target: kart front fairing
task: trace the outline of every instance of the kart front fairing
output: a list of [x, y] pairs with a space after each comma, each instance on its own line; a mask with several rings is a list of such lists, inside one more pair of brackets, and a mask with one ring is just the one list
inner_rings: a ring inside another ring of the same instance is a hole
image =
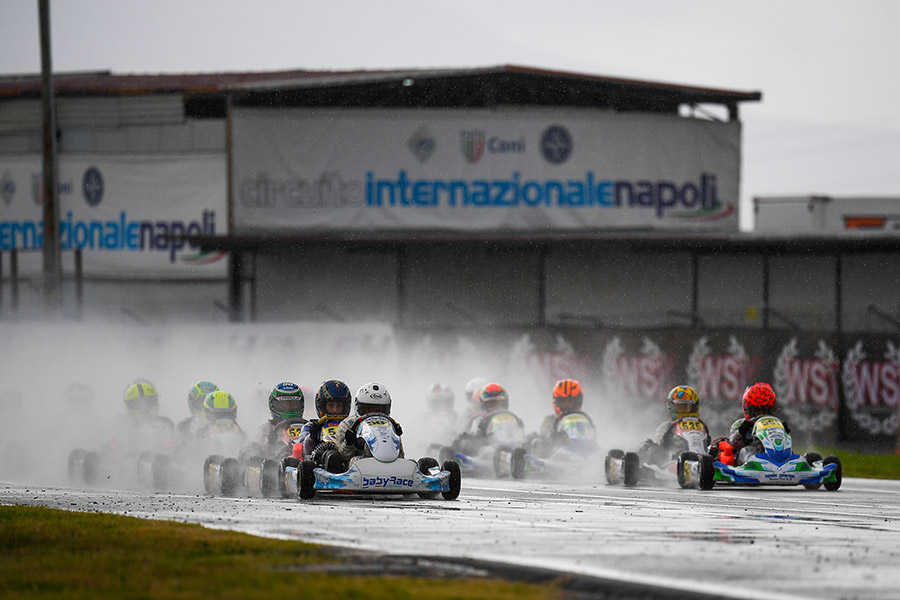
[[559, 445], [547, 456], [538, 456], [532, 453], [526, 454], [526, 474], [555, 475], [564, 475], [571, 474], [596, 463], [596, 456], [599, 451], [596, 438], [596, 429], [588, 416], [580, 412], [574, 412], [567, 415], [561, 419], [556, 428], [558, 432], [565, 434], [566, 443]]
[[371, 457], [358, 459], [345, 473], [332, 473], [320, 468], [314, 469], [315, 480], [314, 489], [318, 491], [327, 490], [361, 493], [423, 493], [449, 491], [449, 472], [434, 468], [427, 475], [420, 472], [417, 463], [411, 459], [399, 458], [391, 462], [383, 462]]

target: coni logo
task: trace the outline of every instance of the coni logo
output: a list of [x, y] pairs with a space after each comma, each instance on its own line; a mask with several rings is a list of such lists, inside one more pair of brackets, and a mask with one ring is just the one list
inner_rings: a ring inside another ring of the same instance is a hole
[[102, 174], [98, 168], [91, 166], [85, 171], [82, 182], [82, 189], [85, 200], [91, 206], [96, 206], [101, 202], [104, 192], [104, 182]]

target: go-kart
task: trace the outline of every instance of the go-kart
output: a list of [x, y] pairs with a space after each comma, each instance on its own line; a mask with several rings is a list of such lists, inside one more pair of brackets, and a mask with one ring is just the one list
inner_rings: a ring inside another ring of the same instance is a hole
[[526, 474], [527, 453], [524, 447], [526, 436], [522, 422], [515, 414], [507, 410], [499, 410], [488, 415], [484, 436], [474, 436], [467, 434], [460, 434], [451, 446], [439, 447], [438, 454], [439, 458], [444, 464], [455, 461], [462, 471], [477, 476], [488, 476], [492, 474], [498, 478], [511, 477], [515, 479], [522, 479]]
[[273, 427], [274, 443], [266, 449], [255, 443], [243, 450], [238, 459], [242, 487], [250, 494], [265, 497], [279, 497], [283, 495], [283, 487], [280, 480], [280, 468], [282, 460], [291, 454], [294, 444], [298, 443], [304, 425], [306, 421], [302, 419], [284, 419]]
[[[244, 480], [240, 464], [237, 458], [246, 441], [246, 436], [243, 431], [235, 421], [226, 419], [216, 421], [198, 432], [203, 438], [196, 441], [208, 454], [203, 463], [202, 472], [204, 489], [208, 494], [229, 496], [237, 494], [244, 489]], [[196, 449], [192, 453], [196, 456]]]
[[[112, 440], [95, 450], [76, 448], [69, 453], [67, 464], [69, 482], [75, 485], [95, 485], [101, 482], [112, 486], [130, 488], [160, 489], [168, 479], [168, 454], [174, 446], [174, 426], [169, 419], [159, 417], [145, 422], [119, 426], [123, 434], [120, 438], [127, 440], [127, 444], [117, 439]], [[163, 456], [158, 460], [154, 459], [159, 456]]]
[[668, 452], [663, 448], [651, 442], [646, 442], [635, 452], [625, 452], [620, 449], [609, 450], [605, 459], [604, 466], [607, 482], [613, 485], [621, 483], [629, 487], [634, 486], [641, 482], [674, 483], [677, 479], [678, 458], [687, 451], [699, 457], [706, 454], [709, 434], [705, 425], [698, 417], [683, 417], [673, 423], [671, 433], [677, 449], [673, 452]]
[[297, 496], [297, 476], [296, 471], [303, 460], [310, 461], [317, 467], [324, 467], [326, 455], [331, 454], [337, 454], [336, 448], [336, 436], [337, 428], [347, 416], [325, 415], [318, 419], [317, 426], [319, 432], [318, 441], [309, 456], [301, 458], [297, 455], [296, 448], [292, 455], [283, 457], [279, 465], [277, 474], [278, 482], [278, 489], [281, 497]]
[[826, 490], [834, 491], [840, 488], [842, 481], [842, 469], [840, 459], [834, 456], [823, 458], [813, 451], [801, 456], [793, 452], [791, 438], [780, 419], [772, 416], [758, 418], [754, 424], [751, 435], [754, 440], [755, 454], [750, 452], [742, 464], [737, 466], [724, 463], [708, 455], [685, 452], [678, 457], [677, 476], [679, 485], [683, 488], [696, 487], [707, 490], [721, 484], [758, 486], [763, 485], [782, 486], [801, 485], [808, 489], [818, 489], [824, 485]]
[[313, 499], [318, 492], [384, 494], [416, 494], [425, 498], [435, 498], [439, 495], [448, 500], [456, 499], [460, 493], [461, 479], [459, 465], [450, 460], [441, 467], [436, 460], [426, 456], [417, 461], [400, 457], [400, 440], [390, 419], [380, 414], [370, 414], [361, 421], [357, 430], [356, 447], [367, 450], [365, 457], [356, 459], [345, 472], [335, 473], [317, 466], [313, 460], [301, 460], [297, 466], [285, 465], [285, 476], [288, 489], [295, 490], [299, 499]]
[[599, 474], [599, 469], [595, 468], [598, 451], [596, 428], [588, 415], [579, 411], [567, 414], [558, 420], [553, 435], [534, 437], [526, 447], [531, 451], [525, 454], [525, 477], [552, 478], [581, 477], [592, 472]]

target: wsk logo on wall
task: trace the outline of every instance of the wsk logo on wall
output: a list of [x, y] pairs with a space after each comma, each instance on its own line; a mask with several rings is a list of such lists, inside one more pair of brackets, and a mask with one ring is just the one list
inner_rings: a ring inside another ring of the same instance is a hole
[[777, 399], [779, 416], [783, 417], [794, 431], [811, 432], [820, 432], [836, 424], [839, 406], [839, 393], [837, 377], [839, 364], [833, 349], [820, 339], [817, 344], [813, 357], [804, 356], [798, 346], [798, 338], [792, 338], [784, 346], [778, 356], [774, 369], [772, 384]]
[[687, 383], [696, 390], [701, 400], [701, 418], [712, 428], [728, 428], [734, 420], [742, 416], [741, 407], [741, 398], [745, 388], [756, 380], [762, 360], [759, 356], [750, 356], [735, 335], [729, 335], [728, 346], [724, 352], [716, 352], [710, 346], [708, 336], [701, 337], [693, 346], [686, 369]]
[[659, 404], [674, 384], [673, 373], [678, 355], [664, 353], [660, 345], [648, 337], [643, 337], [641, 350], [635, 354], [626, 353], [621, 337], [616, 336], [606, 344], [602, 359], [601, 369], [604, 385], [615, 393], [644, 402]]
[[[900, 381], [897, 376], [900, 371], [900, 349], [891, 340], [886, 340], [886, 349], [883, 354], [883, 359], [879, 360], [874, 356], [870, 359], [864, 347], [864, 340], [858, 340], [846, 353], [841, 371], [841, 382], [846, 410], [853, 425], [871, 435], [894, 436], [900, 425], [900, 413], [897, 408], [900, 403]], [[868, 347], [876, 346], [874, 342], [869, 342]]]

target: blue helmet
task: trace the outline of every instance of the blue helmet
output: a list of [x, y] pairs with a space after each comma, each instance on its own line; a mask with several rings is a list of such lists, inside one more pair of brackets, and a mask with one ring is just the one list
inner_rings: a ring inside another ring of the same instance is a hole
[[347, 385], [343, 382], [339, 380], [327, 380], [321, 384], [316, 393], [315, 400], [317, 414], [320, 418], [330, 413], [326, 408], [327, 403], [336, 401], [342, 403], [342, 409], [337, 415], [349, 415], [352, 402], [352, 395]]

